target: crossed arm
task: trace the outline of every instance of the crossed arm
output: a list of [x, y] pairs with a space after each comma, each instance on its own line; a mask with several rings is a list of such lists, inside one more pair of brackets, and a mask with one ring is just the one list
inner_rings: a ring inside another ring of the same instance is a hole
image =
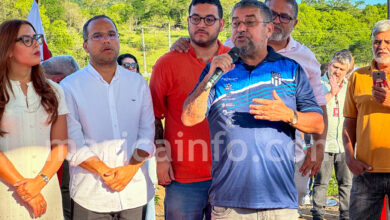
[[[41, 193], [41, 191], [47, 184], [42, 177], [38, 175], [34, 178], [24, 178], [18, 171], [7, 157], [0, 151], [0, 162], [3, 166], [0, 166], [0, 178], [4, 180], [7, 183], [15, 187], [19, 197], [29, 205], [35, 217], [39, 217], [45, 213], [47, 204]], [[40, 173], [45, 175], [51, 179], [60, 167], [67, 153], [67, 132], [66, 115], [60, 115], [52, 125], [51, 130], [51, 141], [52, 149], [46, 162]]]

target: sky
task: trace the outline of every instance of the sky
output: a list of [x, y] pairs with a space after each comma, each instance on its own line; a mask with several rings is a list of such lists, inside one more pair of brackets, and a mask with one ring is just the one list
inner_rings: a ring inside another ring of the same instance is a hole
[[[380, 3], [383, 4], [387, 3], [387, 0], [364, 0], [365, 4], [376, 4]], [[297, 0], [298, 3], [300, 3], [300, 0]]]

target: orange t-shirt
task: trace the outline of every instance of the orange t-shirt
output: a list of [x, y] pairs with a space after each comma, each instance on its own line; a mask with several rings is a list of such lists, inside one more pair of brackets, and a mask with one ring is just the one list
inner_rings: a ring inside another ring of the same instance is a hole
[[[211, 156], [209, 126], [207, 119], [197, 125], [190, 127], [185, 126], [181, 120], [182, 109], [184, 102], [196, 85], [202, 72], [206, 65], [202, 60], [198, 59], [193, 48], [190, 46], [188, 53], [181, 53], [174, 51], [169, 52], [159, 58], [153, 68], [153, 72], [150, 81], [150, 86], [153, 102], [155, 118], [165, 119], [165, 123], [164, 138], [169, 144], [171, 148], [172, 164], [176, 181], [185, 183], [205, 181], [211, 179]], [[230, 48], [224, 46], [218, 41], [219, 48], [218, 55], [228, 52]]]
[[[372, 95], [372, 85], [373, 87], [372, 71], [377, 71], [374, 60], [371, 66], [358, 69], [354, 73], [349, 82], [344, 108], [344, 117], [355, 118], [357, 119], [356, 133], [356, 158], [365, 163], [373, 168], [372, 172], [390, 172], [390, 139], [389, 135], [390, 127], [390, 108], [387, 108], [375, 101]], [[390, 74], [385, 75], [389, 81], [390, 78]]]

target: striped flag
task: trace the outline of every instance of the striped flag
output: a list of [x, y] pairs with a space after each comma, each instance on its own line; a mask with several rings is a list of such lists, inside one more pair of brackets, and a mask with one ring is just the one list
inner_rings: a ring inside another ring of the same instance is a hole
[[38, 0], [33, 0], [33, 3], [28, 16], [27, 19], [34, 27], [38, 35], [39, 34], [43, 34], [44, 36], [44, 40], [42, 45], [41, 46], [41, 60], [43, 61], [49, 59], [51, 56], [48, 47], [46, 43], [46, 39], [44, 33], [43, 27], [39, 11]]

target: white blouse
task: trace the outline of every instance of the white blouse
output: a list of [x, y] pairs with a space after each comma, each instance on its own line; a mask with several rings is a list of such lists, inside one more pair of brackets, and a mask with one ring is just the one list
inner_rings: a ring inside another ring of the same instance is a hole
[[[24, 178], [33, 178], [37, 176], [46, 162], [51, 150], [50, 138], [51, 124], [48, 123], [49, 116], [41, 104], [41, 98], [36, 92], [33, 86], [32, 82], [27, 83], [27, 95], [24, 94], [18, 81], [11, 81], [12, 91], [8, 89], [10, 100], [6, 105], [3, 117], [1, 119], [1, 127], [3, 131], [8, 132], [2, 137], [0, 137], [0, 151], [7, 156], [7, 157]], [[0, 219], [27, 219], [31, 218], [24, 202], [20, 200], [18, 196], [15, 196], [14, 187], [8, 186], [5, 182], [0, 180], [0, 205]], [[59, 219], [62, 215], [62, 207], [61, 196], [57, 177], [56, 174], [44, 188], [42, 193], [48, 205], [47, 212], [39, 219]], [[58, 115], [63, 115], [69, 113], [65, 103], [63, 90], [59, 85], [50, 80], [47, 80], [56, 93], [59, 104], [58, 109]]]

